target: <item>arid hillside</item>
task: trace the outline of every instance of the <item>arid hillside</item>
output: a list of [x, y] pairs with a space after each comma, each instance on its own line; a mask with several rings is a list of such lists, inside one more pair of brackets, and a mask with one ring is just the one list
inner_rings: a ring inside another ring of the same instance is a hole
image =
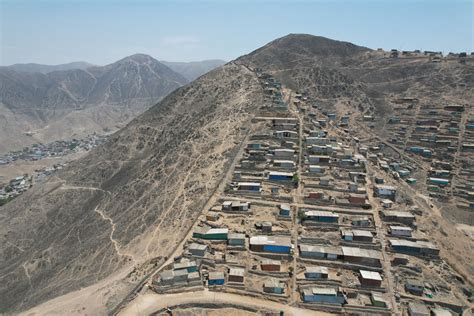
[[[382, 53], [348, 43], [307, 35], [288, 35], [221, 67], [178, 89], [113, 135], [105, 145], [96, 149], [41, 185], [35, 187], [0, 209], [0, 298], [0, 312], [19, 312], [58, 296], [99, 282], [117, 271], [130, 270], [151, 259], [160, 262], [167, 258], [180, 243], [227, 171], [230, 164], [249, 132], [256, 129], [258, 124], [250, 120], [260, 114], [267, 101], [264, 97], [265, 89], [258, 80], [257, 71], [268, 73], [280, 81], [284, 87], [303, 93], [325, 112], [343, 109], [358, 118], [367, 115], [377, 116], [372, 134], [362, 134], [363, 130], [354, 128], [354, 136], [375, 137], [383, 134], [383, 123], [394, 109], [391, 99], [409, 95], [430, 102], [456, 102], [467, 105], [473, 98], [473, 63], [432, 63], [426, 58], [385, 58]], [[462, 273], [472, 276], [473, 270], [459, 254], [474, 254], [471, 240], [451, 227], [448, 232], [453, 232], [464, 248], [442, 250], [455, 252], [455, 258], [464, 265]], [[116, 72], [94, 70], [107, 78], [107, 87], [115, 87]], [[91, 93], [90, 99], [101, 100], [100, 95]], [[106, 96], [111, 100], [125, 92]], [[107, 308], [113, 308], [115, 302], [106, 302]], [[140, 81], [130, 80], [132, 84], [140, 85]], [[427, 223], [427, 229], [432, 229], [434, 224]], [[134, 287], [135, 279], [127, 286]]]
[[176, 91], [113, 136], [108, 143], [77, 162], [45, 183], [32, 189], [1, 209], [1, 278], [0, 295], [2, 299], [0, 310], [14, 312], [33, 306], [48, 299], [93, 283], [124, 267], [139, 263], [155, 257], [166, 256], [180, 241], [223, 175], [227, 163], [251, 126], [248, 119], [262, 101], [262, 95], [253, 73], [242, 66], [229, 64]]

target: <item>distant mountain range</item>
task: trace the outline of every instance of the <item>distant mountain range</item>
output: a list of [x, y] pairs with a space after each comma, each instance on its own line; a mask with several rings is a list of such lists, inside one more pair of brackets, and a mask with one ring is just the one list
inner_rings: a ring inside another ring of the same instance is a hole
[[[163, 64], [167, 66], [174, 71], [180, 74], [188, 80], [191, 81], [208, 72], [226, 63], [224, 60], [215, 59], [213, 60], [209, 60], [186, 62], [177, 62], [159, 61]], [[12, 70], [22, 72], [27, 72], [32, 73], [37, 72], [45, 74], [56, 71], [61, 71], [77, 69], [86, 69], [97, 65], [82, 61], [53, 65], [49, 65], [33, 63], [20, 63], [4, 67]]]
[[160, 61], [164, 64], [176, 72], [182, 75], [190, 81], [192, 81], [204, 74], [220, 66], [225, 64], [226, 62], [222, 60], [203, 60], [205, 61], [191, 62], [174, 62]]
[[208, 61], [188, 63], [172, 63], [168, 66], [147, 55], [136, 54], [105, 66], [94, 66], [85, 62], [77, 62], [60, 65], [18, 64], [0, 68], [0, 153], [20, 148], [38, 142], [47, 142], [52, 140], [84, 136], [93, 132], [102, 133], [118, 129], [149, 107], [155, 104], [172, 91], [224, 62], [220, 61]]
[[74, 62], [64, 64], [54, 65], [47, 65], [34, 63], [16, 64], [11, 65], [6, 67], [14, 71], [29, 72], [37, 72], [45, 74], [55, 71], [61, 71], [75, 69], [86, 69], [95, 65], [82, 61]]

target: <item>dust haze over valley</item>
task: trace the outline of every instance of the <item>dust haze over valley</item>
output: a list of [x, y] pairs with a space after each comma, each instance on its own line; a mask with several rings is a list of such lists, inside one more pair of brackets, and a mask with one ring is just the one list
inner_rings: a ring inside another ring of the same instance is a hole
[[[2, 111], [5, 124], [29, 119], [20, 129], [36, 130], [34, 137], [59, 137], [71, 132], [45, 122], [61, 120], [72, 129], [75, 123], [88, 131], [131, 121], [109, 137], [105, 144], [94, 149], [0, 208], [0, 312], [10, 313], [29, 312], [36, 314], [105, 314], [125, 305], [137, 295], [137, 307], [149, 296], [146, 285], [134, 293], [135, 286], [145, 284], [152, 273], [181, 253], [191, 230], [200, 214], [218, 203], [234, 177], [233, 171], [249, 141], [265, 135], [265, 124], [255, 119], [261, 116], [285, 116], [287, 112], [274, 113], [269, 106], [261, 74], [267, 74], [281, 83], [284, 101], [296, 117], [311, 113], [313, 103], [321, 113], [350, 114], [351, 134], [365, 144], [385, 143], [387, 151], [392, 147], [402, 161], [407, 154], [389, 142], [390, 136], [385, 123], [391, 117], [399, 114], [396, 99], [408, 97], [422, 104], [459, 104], [465, 107], [460, 121], [465, 124], [474, 118], [471, 103], [474, 98], [474, 59], [454, 57], [439, 63], [424, 55], [391, 57], [390, 53], [312, 35], [289, 34], [222, 66], [188, 83], [196, 74], [181, 75], [148, 56], [135, 55], [108, 66], [47, 73], [22, 73], [3, 68], [0, 72], [4, 81]], [[458, 225], [473, 225], [472, 211], [460, 206], [454, 187], [447, 204], [433, 198], [426, 202], [424, 189], [415, 190], [398, 182], [401, 197], [420, 207], [423, 215], [416, 219], [419, 230], [431, 232], [431, 239], [440, 250], [441, 258], [433, 261], [433, 270], [442, 262], [444, 279], [448, 279], [456, 300], [449, 302], [466, 307], [472, 298], [474, 268], [469, 259], [474, 257], [473, 240]], [[472, 156], [464, 155], [460, 144], [452, 166], [457, 178], [462, 178], [462, 166], [472, 162]], [[41, 88], [14, 93], [23, 82], [34, 82]], [[429, 162], [410, 155], [424, 174], [429, 170]], [[304, 93], [308, 105], [292, 102], [293, 95]], [[39, 96], [46, 109], [42, 114], [33, 104]], [[331, 124], [335, 136], [344, 138], [342, 128]], [[363, 115], [374, 118], [370, 126], [363, 122]], [[276, 303], [267, 303], [270, 310], [284, 308]], [[307, 308], [290, 298], [291, 307]], [[384, 174], [378, 166], [372, 166], [374, 175]], [[294, 192], [291, 196], [297, 206], [300, 193]], [[146, 110], [148, 103], [162, 99], [159, 103]], [[2, 130], [2, 138], [14, 137]], [[231, 295], [218, 298], [231, 301]], [[389, 183], [397, 183], [384, 175]], [[463, 137], [469, 137], [463, 127]], [[311, 122], [306, 117], [301, 122]]]

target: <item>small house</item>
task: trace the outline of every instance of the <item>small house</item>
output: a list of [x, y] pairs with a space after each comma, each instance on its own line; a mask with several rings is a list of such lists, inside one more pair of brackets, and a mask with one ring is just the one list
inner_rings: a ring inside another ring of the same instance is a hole
[[[174, 277], [174, 283], [183, 283], [187, 282], [188, 276], [188, 271], [185, 269], [181, 269], [179, 270], [175, 270], [173, 271]], [[197, 271], [192, 271], [195, 272]]]
[[291, 242], [291, 238], [286, 236], [266, 236], [254, 236], [250, 238], [250, 248], [252, 251], [263, 252], [281, 253], [285, 253], [289, 254], [291, 252], [292, 246]]
[[311, 288], [307, 288], [302, 290], [302, 298], [305, 303], [317, 303], [338, 304], [343, 304], [347, 301], [342, 293], [333, 288], [318, 288], [315, 287]]
[[366, 195], [364, 194], [350, 194], [348, 199], [350, 203], [350, 204], [355, 205], [359, 205], [366, 204]]
[[262, 149], [262, 147], [263, 147], [261, 143], [251, 143], [247, 144], [247, 149], [258, 150]]
[[306, 144], [311, 145], [325, 145], [329, 143], [329, 139], [325, 137], [306, 137]]
[[308, 158], [309, 163], [313, 164], [318, 163], [330, 163], [330, 156], [316, 155], [310, 155]]
[[249, 202], [245, 202], [243, 203], [239, 201], [226, 201], [222, 203], [222, 210], [225, 211], [232, 211], [236, 212], [241, 211], [248, 211], [250, 208], [250, 204]]
[[412, 294], [420, 296], [423, 295], [424, 289], [424, 283], [421, 281], [414, 279], [409, 279], [405, 281], [405, 286], [404, 286], [406, 291]]
[[230, 233], [228, 236], [228, 244], [231, 246], [245, 246], [245, 234], [241, 233]]
[[173, 270], [165, 270], [159, 274], [159, 283], [162, 285], [173, 285], [174, 283], [174, 274]]
[[264, 289], [262, 290], [266, 293], [280, 294], [284, 294], [285, 283], [276, 278], [273, 278], [266, 280], [264, 284]]
[[298, 133], [295, 131], [287, 130], [283, 130], [281, 131], [276, 131], [273, 133], [275, 137], [280, 138], [298, 138]]
[[393, 203], [394, 202], [389, 199], [383, 199], [381, 202], [381, 203], [383, 207], [384, 208], [389, 209], [387, 208], [392, 208], [393, 204]]
[[281, 204], [279, 210], [279, 216], [288, 217], [289, 217], [291, 212], [291, 208], [289, 204]]
[[208, 280], [208, 284], [209, 286], [220, 285], [224, 285], [225, 281], [225, 277], [224, 272], [209, 272]]
[[441, 178], [430, 177], [429, 179], [428, 177], [428, 183], [430, 184], [442, 186], [446, 186], [449, 185], [450, 182], [449, 179], [445, 179]]
[[239, 191], [243, 191], [258, 192], [258, 193], [262, 191], [261, 184], [259, 183], [241, 182], [238, 182], [237, 185], [237, 190]]
[[400, 226], [390, 225], [388, 231], [390, 235], [394, 236], [407, 237], [411, 237], [412, 235], [412, 230], [410, 227]]
[[341, 235], [342, 239], [346, 241], [367, 242], [373, 242], [373, 236], [372, 232], [364, 230], [343, 229], [341, 229]]
[[387, 211], [385, 210], [381, 212], [382, 218], [384, 221], [389, 222], [393, 222], [402, 223], [408, 225], [412, 225], [415, 220], [415, 216], [409, 212], [393, 211]]
[[385, 185], [377, 185], [377, 184], [374, 186], [374, 190], [375, 196], [379, 197], [386, 198], [393, 200], [395, 200], [397, 190], [396, 187]]
[[384, 179], [380, 177], [375, 177], [374, 179], [376, 184], [384, 184]]
[[436, 307], [431, 309], [432, 315], [435, 316], [452, 316], [451, 312], [450, 312], [446, 309], [442, 308], [438, 306]]
[[197, 282], [197, 280], [200, 284], [201, 278], [199, 272], [195, 271], [197, 272], [192, 272], [187, 274], [187, 280], [189, 283], [193, 282]]
[[228, 281], [231, 282], [243, 283], [244, 281], [245, 268], [235, 267], [231, 267], [233, 268], [229, 268], [228, 277]]
[[267, 221], [262, 223], [261, 222], [261, 226], [262, 232], [266, 232], [268, 233], [272, 232], [272, 222], [269, 222]]
[[305, 220], [318, 222], [331, 223], [338, 223], [339, 219], [339, 215], [333, 212], [323, 211], [306, 211], [304, 212], [305, 218]]
[[353, 247], [342, 247], [342, 254], [345, 261], [351, 263], [364, 265], [377, 267], [381, 267], [381, 253], [378, 251], [370, 249], [357, 248]]
[[380, 287], [382, 282], [382, 278], [380, 274], [380, 273], [372, 271], [362, 270], [360, 270], [359, 280], [362, 286]]
[[418, 241], [403, 240], [393, 239], [389, 239], [389, 243], [393, 251], [398, 252], [418, 255], [439, 256], [439, 249], [435, 245], [430, 242], [416, 240]]
[[273, 166], [285, 169], [294, 169], [295, 167], [295, 162], [291, 160], [274, 160], [273, 162]]
[[351, 222], [351, 225], [357, 227], [368, 227], [372, 225], [372, 220], [368, 217], [365, 216], [363, 217], [354, 218]]
[[280, 148], [278, 149], [274, 149], [273, 153], [274, 155], [274, 157], [282, 159], [285, 158], [293, 158], [295, 154], [295, 150], [291, 149], [284, 148]]
[[342, 252], [340, 248], [334, 247], [330, 247], [311, 245], [300, 244], [299, 246], [300, 254], [301, 257], [310, 258], [318, 258], [332, 260], [336, 260], [342, 257]]
[[198, 271], [198, 267], [196, 263], [196, 261], [192, 261], [186, 260], [187, 261], [183, 261], [176, 263], [173, 264], [173, 269], [174, 271], [181, 270], [185, 270], [189, 273]]
[[226, 228], [219, 228], [201, 229], [197, 228], [193, 233], [193, 238], [196, 238], [208, 240], [227, 240], [228, 238], [228, 229]]
[[306, 267], [306, 271], [304, 273], [305, 278], [308, 279], [327, 279], [328, 277], [328, 268], [323, 266], [313, 266], [309, 267]]
[[426, 305], [422, 303], [418, 303], [410, 302], [408, 305], [408, 312], [409, 316], [430, 316], [430, 312]]
[[192, 243], [189, 247], [188, 249], [190, 253], [194, 256], [199, 257], [204, 257], [208, 247], [207, 245], [200, 244], [196, 243]]
[[267, 259], [263, 259], [265, 260], [262, 260], [260, 266], [261, 266], [261, 270], [264, 271], [279, 272], [281, 268], [281, 262], [276, 260]]
[[282, 172], [274, 171], [270, 171], [268, 176], [268, 180], [273, 181], [292, 181], [294, 176], [294, 173], [288, 172]]
[[333, 182], [332, 184], [333, 178], [329, 176], [324, 176], [326, 177], [320, 177], [319, 180], [320, 180], [319, 183], [320, 186], [332, 186]]
[[312, 199], [322, 199], [324, 195], [323, 192], [309, 192], [307, 198]]
[[388, 300], [387, 300], [383, 297], [381, 293], [375, 292], [371, 292], [371, 297], [370, 295], [371, 302], [374, 307], [387, 308], [388, 308], [389, 305]]
[[309, 165], [309, 172], [314, 173], [325, 173], [326, 171], [326, 167], [318, 165]]

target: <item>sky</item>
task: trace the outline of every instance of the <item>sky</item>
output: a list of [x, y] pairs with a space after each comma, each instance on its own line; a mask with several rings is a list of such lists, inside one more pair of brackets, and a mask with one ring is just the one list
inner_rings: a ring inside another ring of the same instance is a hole
[[85, 61], [99, 65], [107, 64], [136, 53], [148, 54], [160, 60], [175, 61], [190, 61], [210, 59], [222, 59], [228, 61], [250, 52], [279, 37], [292, 33], [306, 33], [346, 41], [371, 48], [410, 50], [416, 49], [449, 52], [474, 51], [473, 36], [474, 0], [377, 0], [327, 0], [323, 1], [239, 0], [202, 1], [196, 0], [155, 1], [149, 0], [0, 0], [0, 64], [29, 63], [58, 64], [76, 61]]

